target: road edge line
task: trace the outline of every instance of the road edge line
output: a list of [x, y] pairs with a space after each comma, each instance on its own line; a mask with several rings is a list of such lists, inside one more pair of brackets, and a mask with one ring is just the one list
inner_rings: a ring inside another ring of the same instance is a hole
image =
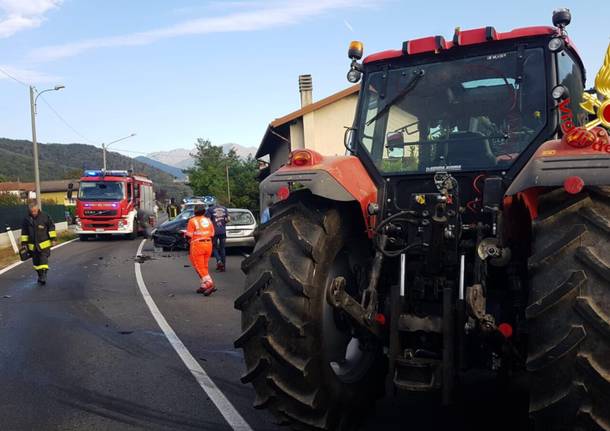
[[[165, 336], [184, 364], [233, 430], [240, 431], [252, 431], [252, 429], [226, 397], [215, 384], [177, 335], [160, 311], [147, 288], [142, 275], [140, 263], [136, 261], [134, 264], [137, 284], [140, 292], [153, 317]], [[141, 256], [142, 250], [146, 239], [142, 239], [137, 251], [136, 256]]]
[[[19, 261], [15, 262], [4, 268], [0, 269], [0, 275], [1, 275], [18, 266], [22, 264], [28, 260], [24, 261]], [[54, 250], [65, 245], [70, 243], [76, 241], [77, 238], [64, 242], [52, 247], [51, 250]]]

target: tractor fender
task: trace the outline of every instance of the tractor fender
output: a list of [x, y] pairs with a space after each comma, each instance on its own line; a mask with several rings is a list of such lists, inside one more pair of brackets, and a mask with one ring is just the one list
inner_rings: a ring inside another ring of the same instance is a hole
[[296, 150], [301, 152], [306, 151], [311, 153], [311, 163], [301, 166], [296, 166], [290, 162], [291, 158], [288, 163], [263, 180], [260, 185], [262, 208], [267, 207], [282, 188], [286, 188], [291, 191], [299, 189], [308, 189], [312, 194], [331, 200], [342, 202], [356, 201], [359, 205], [366, 228], [371, 228], [374, 222], [368, 212], [369, 203], [377, 203], [377, 187], [358, 158], [354, 156], [338, 156], [328, 157], [311, 150]]
[[610, 140], [604, 132], [600, 137], [585, 147], [576, 147], [568, 145], [562, 140], [554, 140], [548, 141], [541, 145], [519, 173], [506, 191], [506, 196], [512, 196], [531, 188], [563, 186], [567, 178], [576, 176], [583, 180], [585, 185], [610, 185]]

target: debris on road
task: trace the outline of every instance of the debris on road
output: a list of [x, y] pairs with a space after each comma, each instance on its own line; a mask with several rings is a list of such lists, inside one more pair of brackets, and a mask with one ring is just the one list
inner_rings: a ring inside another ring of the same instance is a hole
[[143, 255], [138, 255], [137, 257], [136, 255], [135, 261], [139, 263], [144, 263], [144, 262], [152, 259], [152, 257], [151, 256]]

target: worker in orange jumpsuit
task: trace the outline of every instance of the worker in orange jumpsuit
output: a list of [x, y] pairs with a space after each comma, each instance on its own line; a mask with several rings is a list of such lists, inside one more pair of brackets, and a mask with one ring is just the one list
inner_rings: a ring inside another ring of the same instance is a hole
[[195, 216], [189, 219], [186, 234], [190, 239], [190, 259], [193, 266], [196, 270], [201, 280], [201, 286], [195, 291], [209, 297], [216, 289], [209, 273], [208, 265], [210, 257], [212, 254], [212, 239], [214, 235], [214, 227], [210, 219], [205, 216], [205, 207], [198, 205], [194, 209]]

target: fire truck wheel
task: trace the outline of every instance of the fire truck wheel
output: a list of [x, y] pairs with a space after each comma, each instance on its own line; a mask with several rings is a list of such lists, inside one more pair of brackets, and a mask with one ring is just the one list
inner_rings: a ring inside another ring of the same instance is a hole
[[530, 273], [530, 298], [526, 313], [529, 331], [529, 344], [527, 364], [531, 382], [530, 401], [530, 414], [537, 430], [610, 430], [610, 187], [589, 189], [577, 195], [570, 195], [560, 188], [542, 196], [539, 201], [539, 217], [534, 224], [533, 253], [528, 262]]
[[357, 229], [349, 228], [354, 214], [323, 199], [316, 198], [306, 191], [301, 191], [275, 206], [272, 219], [260, 228], [254, 252], [243, 261], [242, 268], [246, 275], [246, 290], [235, 300], [235, 307], [242, 311], [242, 333], [235, 342], [235, 346], [244, 350], [246, 371], [240, 380], [244, 383], [252, 383], [256, 393], [254, 408], [268, 408], [283, 422], [297, 429], [324, 429], [341, 430], [354, 429], [374, 403], [375, 399], [383, 395], [384, 377], [387, 367], [378, 345], [361, 346], [359, 339], [353, 338], [349, 322], [329, 305], [324, 297], [332, 279], [337, 276], [345, 276], [350, 290], [359, 285], [356, 279], [364, 275], [364, 267], [353, 263], [371, 258], [371, 248], [362, 225]]
[[128, 234], [128, 239], [133, 240], [137, 239], [139, 231], [139, 225], [137, 219], [134, 218], [133, 226], [133, 230], [132, 232]]

